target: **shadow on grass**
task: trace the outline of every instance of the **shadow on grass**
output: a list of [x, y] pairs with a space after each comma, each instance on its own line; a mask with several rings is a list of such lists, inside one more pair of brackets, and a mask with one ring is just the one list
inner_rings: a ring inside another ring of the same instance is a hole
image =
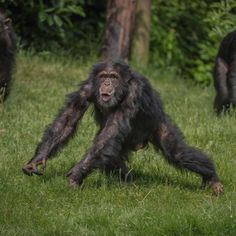
[[[197, 185], [189, 180], [189, 182], [186, 182], [185, 179], [180, 178], [176, 178], [176, 175], [172, 176], [173, 175], [168, 175], [164, 173], [145, 172], [138, 170], [136, 170], [132, 172], [133, 174], [133, 180], [135, 183], [135, 184], [143, 186], [150, 186], [154, 184], [156, 185], [169, 186], [175, 187], [179, 187], [191, 190], [195, 190], [200, 188], [200, 184], [198, 185]], [[188, 174], [184, 173], [182, 174], [186, 175]]]
[[[105, 185], [108, 187], [121, 186], [127, 186], [132, 185], [150, 187], [161, 185], [164, 186], [171, 186], [175, 188], [178, 187], [186, 189], [193, 191], [200, 188], [200, 177], [199, 180], [199, 185], [192, 181], [192, 177], [189, 181], [185, 178], [177, 177], [176, 179], [176, 174], [172, 176], [161, 172], [155, 173], [151, 171], [149, 172], [144, 171], [140, 170], [131, 170], [132, 180], [127, 182], [121, 180], [120, 176], [114, 175], [112, 174], [108, 175], [98, 170], [96, 170], [86, 178], [83, 183], [82, 188], [86, 187], [87, 188], [100, 188]], [[66, 182], [68, 183], [66, 175], [70, 168], [65, 171], [65, 165], [60, 171], [55, 167], [50, 168], [50, 170], [47, 170], [45, 174], [38, 178], [42, 178], [44, 183], [51, 182], [58, 177], [63, 177]], [[189, 174], [184, 173], [182, 174], [186, 177]]]

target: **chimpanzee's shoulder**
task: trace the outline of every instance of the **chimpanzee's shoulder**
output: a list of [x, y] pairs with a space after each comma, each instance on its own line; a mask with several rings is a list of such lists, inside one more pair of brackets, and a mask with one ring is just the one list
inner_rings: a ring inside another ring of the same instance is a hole
[[136, 80], [138, 84], [144, 88], [148, 88], [149, 90], [151, 89], [152, 91], [152, 87], [147, 77], [146, 77], [140, 73], [134, 70], [132, 70], [132, 78], [135, 82]]

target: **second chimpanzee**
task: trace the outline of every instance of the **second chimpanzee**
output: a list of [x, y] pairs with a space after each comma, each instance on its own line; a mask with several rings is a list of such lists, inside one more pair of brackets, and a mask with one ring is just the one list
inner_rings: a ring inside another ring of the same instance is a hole
[[10, 90], [12, 71], [15, 63], [16, 43], [15, 37], [11, 23], [11, 19], [5, 16], [5, 15], [0, 9], [0, 102], [1, 102], [6, 98], [9, 93]]
[[214, 102], [214, 108], [217, 114], [219, 114], [224, 111], [228, 110], [230, 106], [235, 107], [236, 105], [236, 31], [233, 31], [225, 36], [220, 45], [220, 47], [216, 58], [214, 70], [214, 84], [216, 91], [216, 96]]
[[68, 139], [74, 135], [79, 121], [91, 103], [94, 105], [95, 113], [95, 118], [100, 128], [91, 147], [81, 160], [68, 172], [69, 182], [71, 186], [77, 186], [81, 185], [83, 181], [93, 170], [98, 168], [105, 171], [105, 173], [118, 173], [125, 181], [129, 176], [129, 171], [127, 166], [128, 154], [132, 151], [145, 146], [150, 142], [157, 148], [161, 150], [166, 160], [178, 168], [192, 171], [200, 175], [204, 186], [209, 183], [213, 189], [214, 193], [217, 195], [223, 191], [223, 187], [219, 180], [212, 161], [203, 153], [199, 150], [186, 144], [180, 131], [164, 111], [159, 94], [153, 89], [146, 78], [130, 68], [128, 64], [120, 61], [105, 61], [95, 65], [88, 79], [81, 84], [79, 90], [69, 95], [69, 99], [64, 107], [46, 131], [41, 142], [37, 148], [34, 157], [23, 168], [24, 173], [30, 175], [34, 174], [41, 175], [37, 166], [42, 165], [44, 170], [46, 166], [46, 161], [56, 153], [58, 149], [67, 143]]

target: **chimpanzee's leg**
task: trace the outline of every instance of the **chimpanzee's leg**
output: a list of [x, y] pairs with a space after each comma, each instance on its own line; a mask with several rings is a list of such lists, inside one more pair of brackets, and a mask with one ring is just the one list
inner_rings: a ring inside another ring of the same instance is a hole
[[78, 164], [77, 164], [71, 169], [67, 175], [69, 178], [70, 185], [74, 186], [81, 185], [84, 178], [88, 175], [95, 169], [101, 169], [107, 171], [110, 169], [111, 171], [116, 169], [120, 170], [124, 178], [128, 171], [121, 157], [124, 153], [122, 142], [123, 138], [124, 132], [119, 132], [119, 128], [115, 122], [114, 123], [112, 119], [106, 124], [105, 128], [100, 131], [96, 137], [93, 145], [91, 148]]
[[182, 135], [180, 131], [171, 121], [168, 116], [167, 118], [159, 124], [159, 129], [154, 132], [153, 137], [153, 144], [161, 150], [165, 157], [168, 162], [181, 169], [186, 169], [194, 172], [202, 176], [203, 184], [204, 186], [208, 182], [212, 187], [216, 195], [219, 195], [223, 190], [223, 185], [219, 181], [218, 177], [215, 170], [213, 162], [201, 151], [193, 147], [188, 146], [184, 141]]
[[220, 58], [217, 58], [216, 61], [214, 71], [214, 84], [216, 91], [216, 96], [214, 102], [214, 109], [219, 115], [222, 111], [226, 111], [229, 107], [230, 103], [229, 98], [227, 81], [228, 67], [224, 61]]
[[108, 159], [109, 161], [105, 162], [106, 164], [106, 166], [101, 166], [100, 169], [103, 169], [104, 167], [104, 170], [107, 176], [108, 175], [113, 174], [119, 177], [122, 181], [126, 182], [130, 182], [132, 179], [132, 174], [131, 174], [129, 169], [126, 164], [126, 162], [128, 159], [128, 155], [124, 154], [120, 156], [122, 157], [117, 158], [113, 158], [113, 159], [111, 162], [110, 159], [110, 157], [108, 157], [109, 159]]
[[104, 171], [107, 175], [111, 174], [115, 174], [119, 176], [120, 177], [122, 181], [127, 181], [127, 182], [131, 180], [131, 176], [129, 172], [129, 170], [125, 163], [125, 159], [122, 158], [124, 157], [119, 157], [119, 151], [111, 151], [111, 145], [109, 141], [103, 148], [102, 150], [96, 151], [94, 151], [98, 148], [95, 146], [86, 154], [82, 160], [71, 169], [67, 175], [69, 177], [69, 181], [71, 186], [76, 186], [81, 185], [85, 177], [91, 173], [94, 169], [99, 169]]

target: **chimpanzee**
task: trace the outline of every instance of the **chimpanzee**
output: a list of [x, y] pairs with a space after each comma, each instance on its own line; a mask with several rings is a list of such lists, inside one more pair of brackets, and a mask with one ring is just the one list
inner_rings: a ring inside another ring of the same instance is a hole
[[228, 110], [230, 106], [235, 107], [236, 105], [236, 30], [226, 35], [222, 41], [216, 58], [214, 70], [214, 84], [216, 91], [216, 96], [214, 102], [214, 109], [218, 115], [219, 114]]
[[71, 186], [77, 186], [81, 185], [84, 179], [95, 169], [100, 169], [107, 173], [118, 173], [122, 179], [129, 180], [129, 171], [127, 167], [128, 155], [130, 152], [146, 146], [149, 141], [157, 148], [161, 150], [164, 156], [169, 163], [181, 169], [190, 170], [202, 176], [202, 182], [204, 187], [208, 182], [216, 195], [220, 194], [223, 190], [223, 185], [220, 183], [212, 161], [203, 153], [199, 150], [186, 144], [184, 140], [181, 132], [171, 120], [169, 116], [164, 112], [160, 96], [151, 86], [146, 78], [130, 68], [128, 64], [120, 60], [107, 60], [94, 65], [89, 78], [82, 83], [78, 91], [71, 93], [65, 106], [59, 113], [52, 124], [47, 129], [42, 139], [37, 148], [34, 157], [23, 168], [24, 173], [28, 175], [34, 174], [39, 175], [43, 174], [37, 169], [40, 164], [44, 171], [47, 159], [55, 155], [59, 148], [65, 145], [70, 137], [74, 136], [79, 121], [91, 103], [94, 105], [94, 109], [95, 119], [100, 128], [91, 147], [79, 163], [72, 168], [67, 175]]
[[0, 10], [0, 103], [1, 101], [2, 103], [9, 93], [11, 83], [12, 71], [15, 63], [16, 45], [16, 41], [11, 22], [11, 19], [6, 17], [2, 10]]

